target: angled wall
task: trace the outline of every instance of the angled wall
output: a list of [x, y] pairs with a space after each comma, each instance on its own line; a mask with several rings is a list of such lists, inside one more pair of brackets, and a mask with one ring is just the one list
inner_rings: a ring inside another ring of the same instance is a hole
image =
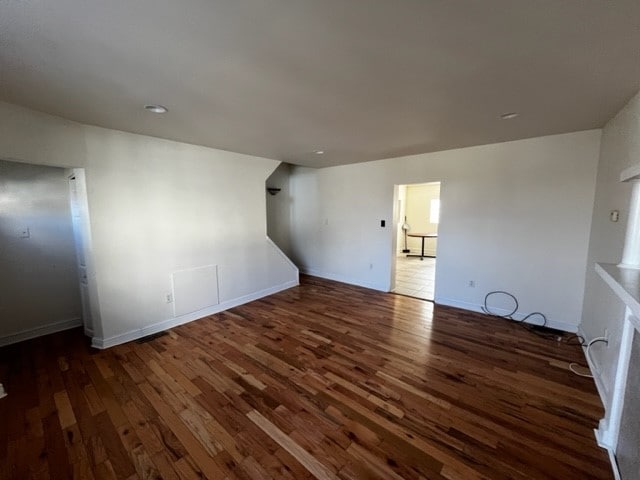
[[[10, 104], [0, 103], [0, 158], [36, 164], [85, 168], [95, 270], [95, 282], [99, 304], [100, 324], [95, 326], [94, 345], [104, 347], [133, 339], [297, 284], [297, 270], [266, 237], [265, 180], [278, 165], [277, 161], [79, 124]], [[172, 277], [175, 272], [216, 265], [218, 293], [207, 308], [177, 316], [167, 296], [173, 292]]]
[[281, 189], [273, 194], [266, 192], [266, 209], [267, 235], [286, 255], [290, 255], [290, 208], [291, 200], [289, 188], [289, 181], [291, 165], [286, 163], [281, 163], [266, 180], [266, 187], [269, 188]]

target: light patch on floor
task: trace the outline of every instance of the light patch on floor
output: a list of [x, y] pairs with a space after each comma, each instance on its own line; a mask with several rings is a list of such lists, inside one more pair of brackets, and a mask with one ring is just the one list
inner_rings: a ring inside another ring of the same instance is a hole
[[424, 258], [423, 260], [415, 257], [407, 257], [404, 255], [398, 255], [396, 262], [396, 282], [394, 292], [399, 294], [412, 296], [429, 300], [434, 300], [435, 272], [436, 262], [436, 258]]

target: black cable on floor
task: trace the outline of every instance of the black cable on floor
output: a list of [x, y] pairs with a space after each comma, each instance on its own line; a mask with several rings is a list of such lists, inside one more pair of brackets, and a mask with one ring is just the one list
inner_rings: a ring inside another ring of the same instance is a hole
[[[593, 363], [592, 362], [590, 354], [590, 349], [592, 345], [599, 342], [603, 342], [608, 345], [608, 339], [605, 337], [599, 337], [593, 339], [587, 344], [586, 349], [585, 355], [588, 361], [587, 364]], [[584, 369], [590, 370], [589, 366], [584, 367], [574, 362], [569, 364], [569, 370], [575, 374], [582, 377], [593, 378], [593, 375], [589, 374], [582, 373], [576, 370], [576, 367], [586, 368]]]
[[[565, 338], [564, 340], [556, 335], [549, 333], [541, 332], [535, 329], [535, 327], [545, 327], [548, 322], [546, 316], [540, 312], [534, 312], [530, 313], [519, 320], [513, 317], [517, 312], [519, 308], [519, 303], [516, 297], [512, 294], [505, 291], [498, 290], [492, 291], [486, 294], [484, 300], [484, 304], [481, 308], [484, 313], [495, 317], [507, 319], [514, 321], [522, 325], [523, 327], [541, 337], [548, 339], [552, 339], [556, 341], [563, 341], [568, 344], [576, 344], [581, 346], [585, 346], [585, 341], [582, 336], [575, 334]], [[506, 314], [501, 314], [493, 312], [488, 305], [489, 298], [495, 295], [503, 295], [508, 297], [513, 301], [514, 305], [513, 310]], [[536, 317], [542, 318], [542, 323], [531, 324], [526, 321]], [[574, 339], [578, 341], [576, 343]]]

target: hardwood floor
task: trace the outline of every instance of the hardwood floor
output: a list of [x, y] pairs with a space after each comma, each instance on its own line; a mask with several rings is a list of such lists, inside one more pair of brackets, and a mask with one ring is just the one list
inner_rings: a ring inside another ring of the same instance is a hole
[[603, 413], [592, 380], [573, 375], [566, 369], [569, 361], [585, 362], [580, 348], [541, 338], [511, 322], [434, 305], [425, 301], [363, 289], [311, 277], [303, 277], [301, 286], [174, 329], [166, 335], [143, 344], [131, 343], [103, 351], [92, 350], [78, 329], [0, 349], [0, 377], [10, 396], [0, 401], [0, 478], [191, 479], [493, 479], [612, 479], [606, 453], [597, 447], [592, 430]]

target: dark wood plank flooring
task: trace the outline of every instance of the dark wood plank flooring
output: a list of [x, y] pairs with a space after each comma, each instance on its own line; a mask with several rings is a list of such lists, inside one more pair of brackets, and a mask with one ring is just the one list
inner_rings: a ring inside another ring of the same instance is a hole
[[508, 321], [439, 306], [420, 300], [368, 290], [311, 277], [303, 277], [301, 286], [171, 330], [168, 334], [143, 344], [131, 343], [103, 351], [92, 350], [78, 329], [0, 349], [0, 377], [10, 396], [0, 401], [0, 478], [5, 479], [271, 479], [611, 479], [607, 454], [596, 446], [593, 431], [603, 411], [592, 380], [572, 375], [567, 368], [569, 361], [585, 362], [580, 348], [544, 339]]

